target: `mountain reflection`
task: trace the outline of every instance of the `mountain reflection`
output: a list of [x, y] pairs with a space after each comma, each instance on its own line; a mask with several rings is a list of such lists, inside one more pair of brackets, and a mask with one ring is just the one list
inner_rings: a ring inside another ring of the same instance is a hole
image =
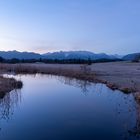
[[4, 119], [5, 120], [9, 120], [11, 116], [12, 116], [14, 112], [14, 108], [21, 102], [21, 94], [20, 90], [14, 90], [9, 93], [5, 94], [5, 95], [4, 97], [0, 99], [0, 120]]

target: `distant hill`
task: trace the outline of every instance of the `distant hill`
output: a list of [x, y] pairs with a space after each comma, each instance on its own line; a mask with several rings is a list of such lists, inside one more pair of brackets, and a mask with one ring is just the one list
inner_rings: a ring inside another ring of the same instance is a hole
[[4, 58], [5, 59], [10, 59], [14, 58], [21, 59], [37, 59], [42, 58], [42, 55], [36, 53], [30, 52], [25, 52], [11, 51], [0, 51], [0, 56]]
[[86, 60], [91, 59], [91, 60], [106, 59], [116, 59], [120, 57], [117, 55], [108, 55], [104, 53], [96, 54], [92, 52], [84, 51], [64, 51], [49, 53], [41, 54], [43, 55], [36, 53], [30, 52], [26, 52], [10, 51], [0, 51], [0, 57], [3, 57], [5, 59], [10, 59], [14, 58], [21, 59], [38, 59], [42, 58], [47, 59], [56, 59], [60, 60], [65, 59], [82, 59]]
[[134, 54], [129, 54], [123, 57], [122, 59], [127, 61], [131, 61], [135, 59], [136, 57], [140, 57], [140, 53], [132, 53]]

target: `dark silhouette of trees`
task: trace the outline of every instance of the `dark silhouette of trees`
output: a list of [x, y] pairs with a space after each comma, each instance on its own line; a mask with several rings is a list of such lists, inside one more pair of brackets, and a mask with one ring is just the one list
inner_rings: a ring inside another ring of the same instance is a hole
[[132, 62], [139, 62], [140, 60], [140, 55], [136, 55], [134, 59], [133, 58]]
[[4, 60], [1, 56], [0, 58], [0, 62], [1, 64]]
[[9, 63], [13, 64], [20, 63], [43, 63], [50, 64], [48, 63], [57, 64], [86, 64], [91, 65], [92, 63], [96, 63], [103, 62], [101, 63], [105, 62], [109, 62], [122, 61], [121, 59], [103, 59], [93, 60], [89, 58], [87, 59], [45, 59], [41, 58], [37, 59], [19, 59], [15, 58], [9, 59], [5, 59], [1, 57], [0, 58], [0, 63]]

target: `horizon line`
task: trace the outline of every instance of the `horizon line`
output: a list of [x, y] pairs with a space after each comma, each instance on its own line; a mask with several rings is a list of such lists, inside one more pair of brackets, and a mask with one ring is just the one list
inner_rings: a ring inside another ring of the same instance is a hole
[[[43, 53], [40, 53], [36, 51], [26, 51], [22, 50], [24, 51], [18, 50], [0, 50], [0, 52], [13, 52], [14, 51], [22, 53], [26, 52], [29, 53], [33, 53], [42, 55], [48, 53], [62, 52], [90, 52], [96, 54], [101, 54], [114, 55], [120, 55], [123, 56], [128, 54], [119, 54], [117, 53], [113, 54], [102, 52], [97, 53], [97, 52], [85, 50], [61, 50], [51, 51], [47, 51]], [[138, 52], [131, 52], [134, 53], [140, 53]], [[131, 54], [130, 52], [129, 54]]]

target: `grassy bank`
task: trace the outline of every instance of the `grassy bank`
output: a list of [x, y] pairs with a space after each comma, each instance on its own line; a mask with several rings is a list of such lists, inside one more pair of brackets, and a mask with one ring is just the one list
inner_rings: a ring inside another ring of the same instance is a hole
[[[0, 67], [1, 73], [10, 72], [10, 73], [23, 74], [34, 74], [38, 73], [45, 74], [50, 74], [54, 75], [63, 76], [74, 78], [81, 80], [86, 80], [90, 82], [100, 82], [105, 84], [110, 88], [114, 90], [118, 89], [126, 93], [140, 91], [140, 89], [137, 83], [135, 83], [139, 81], [134, 79], [137, 77], [136, 72], [132, 73], [134, 70], [132, 69], [136, 68], [130, 64], [121, 62], [117, 63], [118, 62], [114, 62], [112, 63], [104, 63], [88, 65], [84, 64], [85, 65], [71, 64], [25, 64], [0, 64]], [[126, 77], [130, 77], [131, 76], [130, 80]]]
[[19, 89], [22, 88], [22, 82], [20, 81], [16, 81], [15, 79], [11, 78], [7, 78], [0, 76], [0, 98], [3, 98], [5, 94], [15, 89]]
[[91, 73], [90, 67], [87, 66], [89, 65], [76, 65], [79, 66], [78, 68], [74, 67], [70, 66], [72, 67], [67, 67], [66, 65], [62, 67], [57, 65], [53, 66], [55, 65], [51, 65], [37, 64], [39, 65], [33, 64], [2, 64], [0, 65], [1, 73], [7, 73], [5, 72], [9, 73], [22, 74], [34, 74], [39, 73], [44, 74], [48, 74], [64, 76], [74, 78], [80, 79], [81, 80], [96, 81], [95, 76], [95, 75], [92, 71]]

